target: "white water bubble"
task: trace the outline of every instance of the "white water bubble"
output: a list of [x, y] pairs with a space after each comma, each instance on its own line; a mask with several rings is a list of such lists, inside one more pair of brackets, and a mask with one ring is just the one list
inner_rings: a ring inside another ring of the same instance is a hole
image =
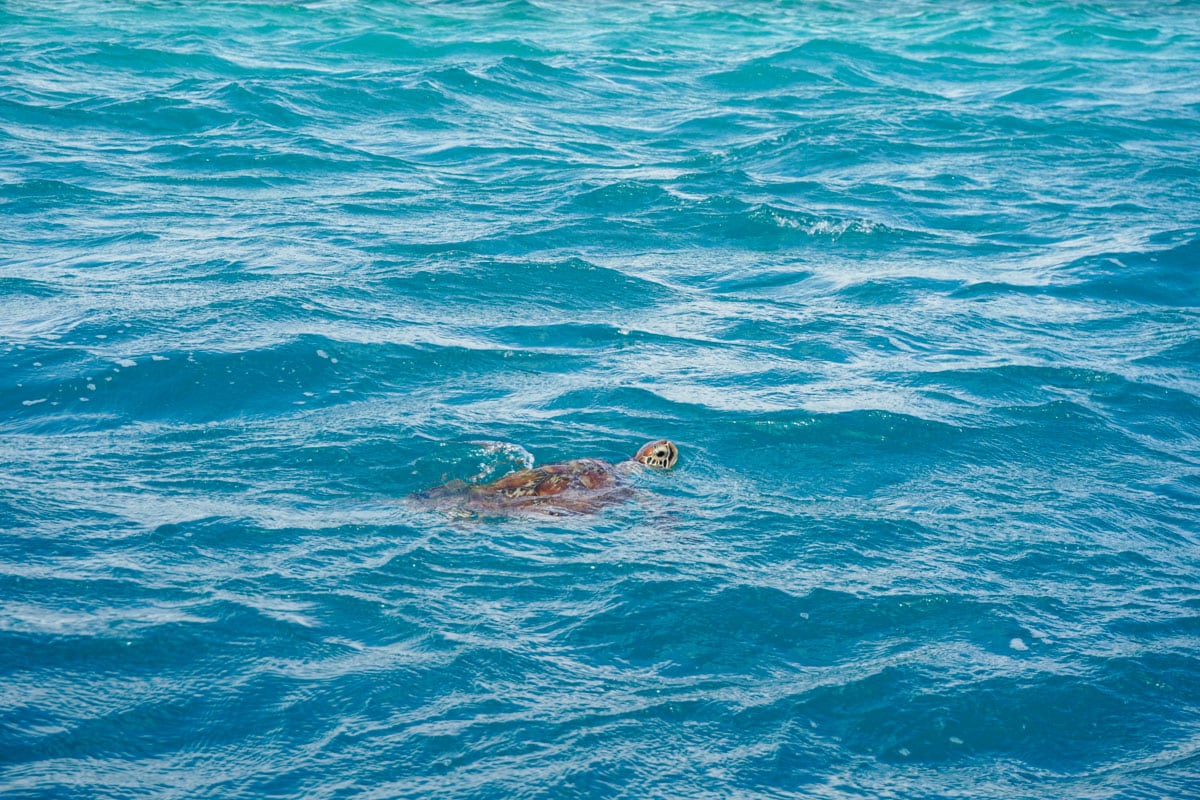
[[97, 387], [94, 383], [88, 383], [86, 388], [90, 391], [95, 391]]
[[38, 399], [30, 400], [26, 400], [21, 403], [25, 406], [31, 406], [46, 402], [47, 398], [40, 398]]
[[952, 736], [948, 738], [950, 742], [957, 745], [961, 745], [965, 742], [960, 738], [955, 736]]
[[170, 360], [168, 357], [156, 354], [152, 354], [151, 357], [152, 361], [161, 362]]
[[1015, 637], [1010, 640], [1009, 645], [1011, 649], [1018, 651], [1028, 651], [1028, 645], [1019, 637]]
[[320, 358], [324, 359], [328, 359], [329, 355], [322, 349], [316, 349], [316, 355]]
[[118, 359], [116, 363], [121, 367], [130, 368], [136, 366], [137, 362], [131, 359]]

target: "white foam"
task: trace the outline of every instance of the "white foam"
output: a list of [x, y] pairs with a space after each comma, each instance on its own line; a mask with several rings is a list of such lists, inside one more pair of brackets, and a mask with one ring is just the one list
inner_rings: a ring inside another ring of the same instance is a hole
[[1020, 637], [1015, 637], [1010, 640], [1009, 645], [1013, 650], [1022, 651], [1028, 651], [1028, 646]]
[[129, 368], [136, 366], [137, 362], [131, 359], [118, 359], [116, 363], [122, 367]]
[[27, 400], [23, 401], [23, 406], [31, 406], [46, 402], [47, 398], [40, 398], [33, 400]]

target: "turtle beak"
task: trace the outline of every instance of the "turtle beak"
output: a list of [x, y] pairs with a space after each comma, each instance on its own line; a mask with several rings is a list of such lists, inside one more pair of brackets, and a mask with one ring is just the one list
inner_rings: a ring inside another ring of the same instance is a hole
[[660, 469], [671, 469], [678, 460], [678, 448], [668, 440], [660, 440], [643, 446], [635, 457], [635, 460], [647, 466]]

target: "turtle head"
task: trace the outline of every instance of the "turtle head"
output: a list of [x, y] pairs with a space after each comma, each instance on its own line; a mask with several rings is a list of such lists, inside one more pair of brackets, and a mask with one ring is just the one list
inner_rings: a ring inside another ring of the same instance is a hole
[[662, 469], [671, 469], [678, 460], [678, 448], [671, 441], [663, 439], [647, 443], [639, 449], [633, 460], [646, 466]]

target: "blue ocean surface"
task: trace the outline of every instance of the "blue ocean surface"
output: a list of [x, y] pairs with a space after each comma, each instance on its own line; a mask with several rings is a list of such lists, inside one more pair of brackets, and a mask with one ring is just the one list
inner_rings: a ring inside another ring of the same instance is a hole
[[[577, 2], [570, 0], [247, 2], [0, 2], [0, 798], [1200, 798], [1200, 5], [1188, 2]], [[660, 436], [679, 444], [677, 468], [632, 476], [633, 497], [590, 514], [455, 515], [411, 501], [410, 495], [453, 480], [488, 481], [525, 466], [586, 457], [618, 462]]]

